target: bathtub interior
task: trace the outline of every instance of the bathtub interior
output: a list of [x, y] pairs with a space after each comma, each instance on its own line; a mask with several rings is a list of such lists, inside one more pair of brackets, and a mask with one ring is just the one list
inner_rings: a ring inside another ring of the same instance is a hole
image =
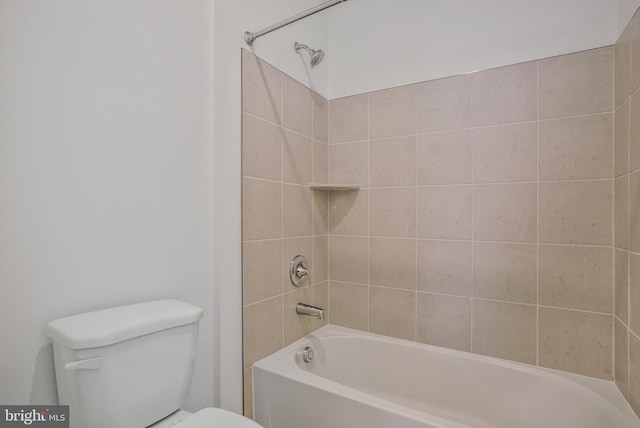
[[[297, 359], [300, 367], [322, 377], [384, 399], [451, 420], [477, 427], [508, 426], [515, 423], [520, 427], [526, 426], [543, 417], [548, 417], [550, 409], [560, 410], [554, 417], [559, 423], [586, 423], [585, 418], [601, 427], [611, 423], [610, 410], [592, 391], [566, 379], [535, 369], [499, 364], [491, 364], [461, 355], [442, 352], [438, 349], [423, 349], [411, 346], [412, 352], [406, 352], [406, 346], [388, 346], [388, 342], [375, 338], [364, 339], [356, 337], [327, 337], [313, 345], [317, 355], [309, 365]], [[587, 402], [592, 403], [591, 409], [598, 408], [598, 412], [588, 411], [589, 407], [580, 408]], [[557, 402], [563, 402], [562, 408], [558, 409]], [[345, 364], [347, 360], [355, 363]], [[400, 364], [388, 364], [392, 361]]]
[[[427, 421], [433, 419], [450, 421], [447, 427], [453, 424], [478, 428], [509, 427], [529, 428], [546, 427], [582, 427], [586, 428], [619, 427], [640, 427], [640, 422], [612, 382], [580, 376], [463, 352], [391, 338], [329, 325], [254, 365], [254, 373], [265, 371], [277, 374], [291, 382], [303, 383], [309, 389], [318, 388], [362, 401], [375, 402], [383, 407]], [[299, 351], [307, 345], [314, 349], [314, 359], [308, 363], [304, 363]], [[256, 388], [254, 402], [260, 403], [260, 388]], [[262, 381], [254, 378], [255, 385]]]

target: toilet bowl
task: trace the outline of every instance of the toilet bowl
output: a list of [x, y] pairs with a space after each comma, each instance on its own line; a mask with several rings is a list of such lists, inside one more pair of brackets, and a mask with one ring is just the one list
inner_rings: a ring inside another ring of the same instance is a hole
[[175, 300], [160, 300], [96, 311], [59, 319], [49, 323], [46, 332], [53, 342], [56, 379], [60, 404], [70, 405], [70, 428], [211, 428], [215, 427], [234, 428], [259, 428], [258, 423], [232, 412], [215, 408], [206, 408], [192, 414], [181, 409], [190, 386], [197, 349], [198, 324], [203, 315], [201, 308]]

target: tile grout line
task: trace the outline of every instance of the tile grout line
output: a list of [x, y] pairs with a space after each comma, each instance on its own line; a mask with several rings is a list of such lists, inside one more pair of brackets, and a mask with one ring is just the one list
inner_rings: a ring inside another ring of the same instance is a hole
[[540, 123], [539, 119], [540, 115], [540, 82], [539, 61], [536, 61], [536, 329], [535, 333], [536, 353], [536, 365], [540, 365], [539, 337], [540, 331], [540, 307], [539, 290], [540, 286], [539, 273], [540, 269], [539, 264], [540, 242], [540, 152]]
[[463, 183], [465, 182], [457, 183], [425, 184], [417, 184], [416, 186], [406, 185], [384, 186], [371, 186], [370, 189], [396, 189], [416, 187], [424, 188], [445, 187], [453, 187], [470, 186], [474, 184], [478, 186], [500, 186], [509, 185], [526, 184], [547, 183], [551, 184], [558, 183], [593, 182], [604, 182], [611, 181], [612, 177], [606, 177], [602, 178], [573, 178], [563, 179], [543, 180], [521, 181], [506, 181]]
[[616, 117], [618, 113], [616, 86], [616, 46], [614, 45], [613, 71], [612, 75], [613, 103], [613, 128], [611, 133], [612, 139], [611, 151], [612, 155], [611, 161], [612, 183], [611, 187], [612, 197], [610, 212], [611, 214], [612, 258], [613, 262], [611, 267], [612, 287], [611, 291], [612, 299], [612, 306], [613, 320], [611, 328], [611, 371], [614, 382], [616, 381], [616, 360], [617, 356], [615, 335], [616, 323], [616, 267], [616, 223], [616, 169], [615, 151], [617, 134], [616, 129]]
[[[241, 233], [240, 254], [241, 258], [240, 273], [241, 305], [242, 305], [240, 317], [241, 344], [241, 358], [242, 378], [241, 376], [242, 385], [241, 389], [242, 393], [242, 414], [245, 415], [247, 410], [245, 403], [245, 397], [248, 391], [245, 385], [246, 378], [245, 371], [246, 356], [245, 335], [244, 331], [245, 327], [245, 310], [244, 269], [244, 203], [243, 198], [245, 190], [245, 177], [244, 179], [245, 169], [243, 163], [243, 159], [244, 141], [245, 133], [242, 125], [244, 120], [245, 100], [244, 101], [243, 90], [245, 85], [244, 56], [241, 54], [240, 92], [241, 104], [240, 118], [241, 122], [240, 131], [241, 181], [240, 186], [241, 212]], [[253, 392], [251, 387], [251, 395]]]
[[317, 141], [323, 144], [328, 144], [314, 138], [313, 135], [308, 135], [301, 132], [285, 126], [283, 123], [279, 124], [270, 120], [247, 111], [243, 111], [242, 114], [265, 123], [281, 129], [282, 131], [286, 131], [312, 141]]
[[[536, 242], [497, 241], [462, 239], [444, 238], [422, 238], [418, 237], [417, 241], [444, 242], [453, 242], [470, 243], [472, 242], [478, 244], [497, 245], [506, 244], [524, 246], [537, 246]], [[572, 243], [545, 243], [541, 242], [539, 246], [562, 247], [595, 248], [605, 249], [612, 247], [609, 245], [584, 244]], [[417, 238], [409, 237], [401, 237], [382, 235], [374, 235], [370, 238], [378, 239], [412, 240]], [[332, 236], [358, 238], [367, 238], [369, 235], [345, 234], [334, 234]], [[268, 238], [264, 239], [258, 239], [243, 241], [246, 242], [268, 241], [278, 238]], [[308, 237], [321, 236], [323, 235], [307, 235], [299, 237]], [[634, 251], [626, 250], [636, 255], [640, 254]]]
[[[280, 80], [280, 123], [281, 159], [281, 249], [284, 259], [284, 212], [285, 208], [284, 199], [284, 132], [284, 80], [281, 72], [279, 76]], [[285, 314], [284, 295], [285, 291], [286, 275], [283, 275], [283, 280], [281, 286], [282, 287], [280, 296], [281, 306], [281, 320], [282, 324], [281, 331], [281, 348], [284, 348], [285, 344]]]
[[[311, 288], [310, 290], [312, 305], [317, 306], [321, 306], [316, 301], [316, 296], [317, 292], [316, 288], [318, 275], [317, 274], [317, 267], [315, 253], [315, 240], [312, 236], [311, 241], [311, 270], [309, 283]], [[313, 96], [309, 90], [307, 89], [309, 96], [309, 101], [311, 105], [311, 156], [311, 181], [315, 183], [315, 144], [313, 140], [315, 125], [314, 115], [315, 113], [315, 104]], [[314, 235], [314, 218], [315, 208], [314, 198], [316, 190], [310, 188], [311, 219], [311, 234]], [[316, 320], [314, 317], [312, 324], [311, 331], [315, 331], [317, 329], [316, 324]]]
[[[616, 314], [617, 310], [616, 297], [617, 293], [616, 286], [616, 259], [617, 255], [616, 246], [616, 182], [616, 147], [617, 131], [616, 126], [618, 111], [616, 88], [616, 51], [617, 49], [614, 43], [613, 74], [613, 80], [612, 84], [613, 92], [613, 112], [612, 147], [611, 146], [612, 156], [611, 168], [612, 184], [612, 205], [611, 209], [612, 223], [612, 276], [612, 317], [611, 360], [611, 374], [615, 384], [616, 380], [616, 362], [617, 358], [616, 339]], [[629, 150], [630, 142], [630, 124], [628, 119], [627, 124], [628, 128], [627, 133], [628, 137], [627, 150]], [[630, 65], [631, 61], [629, 61], [629, 67], [627, 70], [627, 79], [630, 86]], [[620, 105], [620, 108], [627, 101], [627, 97]], [[630, 114], [630, 99], [629, 102], [628, 114]], [[631, 54], [629, 45], [629, 60]], [[627, 166], [628, 164], [628, 155], [627, 157]]]
[[[627, 132], [628, 136], [626, 167], [625, 170], [627, 174], [626, 180], [627, 186], [627, 220], [626, 229], [627, 247], [631, 250], [631, 182], [630, 178], [631, 160], [631, 115], [632, 99], [633, 93], [630, 93], [625, 101], [628, 102]], [[631, 260], [631, 255], [628, 251], [625, 253], [627, 260], [627, 267], [625, 273], [626, 277], [627, 311], [627, 320], [628, 326], [626, 326], [627, 331], [627, 365], [626, 369], [627, 373], [627, 377], [626, 381], [627, 387], [627, 396], [629, 396], [630, 388], [629, 386], [631, 381], [630, 368], [631, 354], [630, 349], [631, 329], [630, 325], [631, 317], [631, 284], [630, 280]], [[631, 48], [632, 40], [630, 34], [629, 45], [629, 75], [631, 74], [631, 56], [634, 54]], [[629, 76], [629, 93], [631, 91], [631, 80]], [[615, 252], [614, 254], [614, 270], [615, 268]], [[615, 313], [615, 299], [614, 301], [614, 315]], [[615, 377], [615, 366], [614, 368], [614, 379]], [[615, 80], [614, 82], [614, 92], [615, 90]], [[615, 121], [614, 123], [614, 133], [615, 131]], [[614, 345], [614, 353], [615, 351], [615, 343]], [[639, 86], [636, 91], [640, 88]]]
[[[327, 284], [328, 291], [327, 295], [328, 301], [328, 323], [332, 321], [331, 301], [332, 292], [332, 288], [331, 284], [332, 280], [331, 269], [331, 253], [330, 251], [332, 239], [331, 228], [331, 212], [330, 208], [331, 196], [331, 191], [325, 191], [327, 204], [326, 208], [327, 230], [327, 245], [326, 249], [327, 265], [327, 278], [328, 286]], [[331, 138], [331, 130], [330, 126], [331, 120], [332, 103], [327, 99], [327, 172], [327, 183], [331, 183], [330, 173], [331, 171], [331, 159], [329, 142]]]
[[[469, 131], [505, 127], [526, 124], [534, 124], [538, 122], [546, 122], [563, 120], [612, 114], [611, 110], [603, 110], [605, 111], [564, 116], [560, 116], [545, 118], [539, 118], [531, 120], [523, 120], [483, 125], [474, 125], [472, 121], [472, 126], [458, 128], [434, 130], [435, 131], [419, 132], [417, 129], [415, 134], [403, 134], [391, 137], [381, 137], [368, 139], [371, 141], [379, 141], [410, 137], [414, 135], [420, 136], [424, 135], [441, 134], [453, 132]], [[328, 143], [330, 145], [338, 145], [366, 141], [364, 140], [351, 140], [347, 141]], [[254, 115], [250, 113], [245, 113], [251, 116], [269, 123], [273, 123], [268, 120]], [[286, 128], [286, 129], [306, 137], [306, 135], [297, 131]], [[360, 94], [364, 96], [369, 94]]]
[[371, 236], [371, 198], [370, 183], [371, 179], [370, 166], [370, 124], [371, 126], [370, 117], [370, 95], [368, 92], [366, 96], [367, 100], [367, 181], [366, 185], [367, 191], [367, 224], [368, 228], [367, 233], [367, 331], [371, 332], [371, 288], [370, 284], [371, 256], [370, 246]]
[[414, 195], [414, 202], [415, 208], [414, 212], [415, 216], [415, 254], [414, 258], [415, 264], [414, 276], [415, 292], [415, 305], [414, 340], [418, 343], [418, 315], [419, 309], [418, 300], [418, 265], [419, 261], [418, 256], [418, 198], [417, 190], [418, 178], [418, 162], [419, 164], [418, 152], [418, 85], [414, 85], [414, 115], [415, 125], [414, 148], [414, 157], [415, 161], [414, 172], [414, 182], [415, 186]]
[[[552, 310], [595, 315], [610, 317], [616, 317], [611, 313], [583, 309], [546, 305], [537, 305], [534, 303], [519, 302], [480, 297], [472, 298], [479, 301], [492, 302], [517, 306], [522, 306], [534, 308], [538, 307]], [[368, 286], [379, 289], [406, 291], [415, 291], [411, 288], [398, 287], [379, 284], [370, 284], [341, 280], [334, 280], [334, 282], [347, 285]], [[451, 294], [433, 291], [426, 291], [418, 290], [416, 294], [442, 296], [463, 299], [471, 299], [472, 297], [467, 295]], [[298, 290], [285, 291], [282, 295], [275, 295], [251, 302], [244, 305], [246, 307], [254, 306], [261, 303], [279, 298], [285, 295], [289, 295], [298, 291]], [[620, 323], [625, 326], [627, 325], [620, 320]], [[314, 286], [322, 283], [322, 282], [314, 284]]]
[[467, 88], [468, 100], [471, 105], [469, 109], [471, 117], [471, 155], [471, 238], [471, 279], [470, 302], [470, 319], [469, 346], [470, 352], [474, 353], [473, 346], [474, 340], [473, 340], [475, 300], [475, 234], [474, 220], [475, 216], [475, 189], [476, 185], [475, 172], [475, 145], [476, 135], [475, 120], [474, 97], [474, 92], [472, 86], [474, 80], [470, 77], [467, 81]]

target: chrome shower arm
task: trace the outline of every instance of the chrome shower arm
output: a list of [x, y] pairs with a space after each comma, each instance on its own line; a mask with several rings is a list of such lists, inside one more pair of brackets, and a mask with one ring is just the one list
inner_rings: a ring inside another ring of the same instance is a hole
[[295, 41], [294, 48], [297, 54], [301, 50], [305, 50], [309, 54], [310, 58], [310, 63], [312, 68], [318, 65], [324, 58], [325, 54], [323, 50], [317, 50], [310, 48], [307, 45], [296, 42]]

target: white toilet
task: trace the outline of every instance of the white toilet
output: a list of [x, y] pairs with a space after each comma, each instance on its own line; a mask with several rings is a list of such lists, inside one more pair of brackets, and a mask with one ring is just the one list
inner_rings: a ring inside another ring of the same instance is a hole
[[202, 309], [176, 300], [162, 300], [119, 307], [58, 319], [48, 324], [46, 331], [53, 341], [56, 377], [60, 404], [70, 404], [70, 428], [211, 428], [215, 427], [236, 428], [260, 428], [258, 424], [235, 413], [215, 408], [205, 408], [194, 414], [180, 410], [188, 391], [193, 371], [197, 347], [198, 323], [203, 313]]

